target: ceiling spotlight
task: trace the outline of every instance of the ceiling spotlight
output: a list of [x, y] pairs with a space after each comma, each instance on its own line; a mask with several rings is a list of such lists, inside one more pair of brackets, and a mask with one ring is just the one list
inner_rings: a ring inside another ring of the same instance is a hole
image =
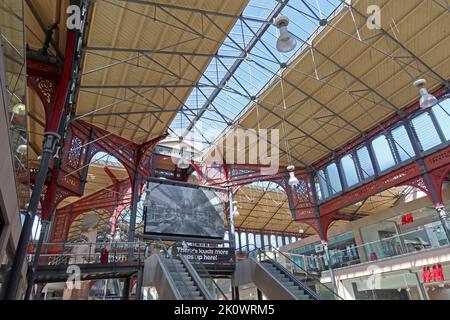
[[297, 42], [293, 35], [287, 30], [287, 27], [289, 23], [289, 18], [286, 16], [281, 16], [283, 15], [279, 16], [275, 19], [274, 24], [279, 30], [279, 37], [278, 37], [276, 46], [278, 51], [286, 53], [291, 51], [295, 49]]
[[299, 181], [298, 180], [295, 176], [294, 169], [295, 171], [295, 167], [293, 165], [289, 165], [287, 168], [287, 171], [289, 171], [289, 175], [290, 177], [288, 181], [288, 183], [290, 186], [294, 186], [298, 185]]
[[18, 103], [13, 106], [12, 111], [15, 115], [20, 116], [21, 116], [25, 115], [26, 108], [25, 104], [21, 103]]
[[304, 232], [304, 229], [301, 228], [299, 231], [300, 234], [304, 234], [305, 230]]
[[432, 107], [438, 103], [438, 101], [436, 97], [430, 94], [426, 88], [425, 89], [425, 85], [427, 81], [424, 79], [419, 79], [415, 81], [414, 80], [413, 85], [418, 88], [419, 88], [420, 95], [421, 95], [419, 104], [421, 109], [427, 109]]
[[27, 146], [26, 144], [22, 144], [18, 146], [16, 150], [17, 153], [21, 155], [24, 155], [27, 151]]

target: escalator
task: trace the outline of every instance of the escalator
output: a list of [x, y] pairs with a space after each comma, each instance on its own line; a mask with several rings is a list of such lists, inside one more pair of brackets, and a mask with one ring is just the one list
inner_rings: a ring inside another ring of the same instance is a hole
[[164, 262], [177, 289], [181, 297], [180, 301], [181, 300], [211, 300], [208, 291], [203, 287], [202, 283], [199, 279], [198, 275], [191, 265], [188, 260], [183, 257], [178, 258], [173, 258], [172, 260], [167, 258], [163, 258]]
[[254, 258], [250, 258], [253, 265], [252, 269], [254, 270], [252, 282], [271, 300], [320, 300], [319, 296], [310, 288], [282, 266], [274, 260], [269, 259], [261, 261], [258, 261]]
[[159, 254], [153, 254], [144, 262], [143, 282], [143, 286], [151, 286], [155, 287], [161, 300], [212, 300], [213, 298], [209, 292], [203, 281], [189, 260], [182, 256], [176, 258], [167, 255]]
[[[234, 277], [234, 286], [239, 286], [253, 283], [258, 289], [262, 291], [267, 298], [271, 300], [311, 300], [334, 299], [342, 299], [325, 285], [321, 283], [317, 276], [310, 274], [284, 253], [273, 247], [266, 247], [265, 249], [257, 248], [249, 252], [249, 258], [238, 263]], [[302, 272], [299, 277], [292, 272], [294, 269]]]

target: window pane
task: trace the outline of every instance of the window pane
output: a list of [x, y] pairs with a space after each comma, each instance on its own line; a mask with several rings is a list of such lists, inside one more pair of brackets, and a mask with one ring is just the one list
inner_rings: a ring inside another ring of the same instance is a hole
[[263, 238], [264, 242], [264, 246], [268, 246], [270, 244], [269, 237], [269, 236], [265, 234]]
[[261, 240], [261, 236], [260, 234], [256, 234], [255, 237], [255, 244], [257, 248], [261, 248], [262, 247]]
[[296, 237], [294, 236], [292, 236], [291, 239], [291, 243], [293, 243], [297, 241]]
[[445, 99], [447, 100], [442, 101], [437, 105], [432, 108], [434, 114], [440, 127], [443, 132], [446, 139], [446, 140], [450, 140], [450, 99]]
[[319, 170], [317, 173], [317, 177], [319, 182], [321, 197], [322, 195], [324, 199], [329, 197], [329, 194], [326, 179], [323, 170]]
[[246, 244], [247, 246], [246, 234], [247, 233], [243, 232], [241, 234], [241, 250], [247, 250]]
[[374, 150], [374, 153], [378, 163], [381, 172], [395, 165], [395, 160], [393, 156], [387, 140], [385, 135], [381, 135], [372, 141], [372, 145]]
[[438, 145], [442, 142], [441, 141], [434, 125], [429, 114], [428, 113], [424, 113], [412, 119], [412, 123], [417, 136], [422, 147], [422, 150], [425, 151], [434, 147]]
[[347, 155], [341, 159], [341, 164], [344, 174], [346, 182], [348, 186], [352, 186], [358, 183], [359, 181], [354, 161], [352, 156], [351, 155]]
[[[228, 231], [225, 231], [224, 235], [224, 239], [225, 241], [229, 241], [229, 236]], [[224, 247], [229, 247], [228, 243], [226, 243], [225, 242]]]
[[277, 247], [276, 237], [275, 235], [271, 235], [270, 238], [270, 242], [271, 246], [276, 247]]
[[328, 165], [327, 170], [329, 181], [331, 188], [333, 194], [341, 191], [342, 189], [336, 164], [335, 163], [331, 163], [333, 164]]
[[285, 236], [285, 243], [286, 245], [290, 243], [290, 237], [289, 236]]
[[412, 145], [406, 130], [404, 126], [403, 125], [401, 126], [396, 128], [391, 131], [392, 136], [394, 145], [395, 145], [399, 153], [401, 162], [411, 158], [415, 155]]
[[249, 248], [248, 246], [249, 251], [253, 250], [254, 248], [254, 243], [255, 245], [254, 238], [254, 234], [252, 233], [248, 233], [248, 242]]
[[277, 247], [279, 247], [283, 246], [283, 240], [282, 238], [284, 237], [280, 236], [277, 236]]
[[239, 249], [240, 249], [239, 244], [239, 237], [236, 233], [235, 240], [235, 247]]
[[359, 149], [356, 151], [359, 162], [361, 169], [364, 180], [365, 179], [374, 175], [374, 171], [373, 167], [367, 147], [363, 147]]

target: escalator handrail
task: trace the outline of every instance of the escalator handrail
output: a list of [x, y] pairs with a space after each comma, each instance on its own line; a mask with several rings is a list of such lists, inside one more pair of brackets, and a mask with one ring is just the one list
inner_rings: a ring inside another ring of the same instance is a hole
[[[163, 239], [159, 239], [161, 245], [166, 255], [166, 257], [168, 257], [175, 271], [175, 273], [179, 275], [178, 270], [174, 261], [171, 252], [170, 254], [166, 247], [166, 246], [162, 240]], [[180, 277], [183, 284], [183, 285], [188, 293], [191, 300], [194, 300], [194, 298], [187, 284], [181, 275]], [[178, 291], [179, 293], [179, 288]], [[180, 294], [181, 296], [181, 293]]]
[[181, 293], [179, 291], [170, 274], [170, 272], [159, 254], [157, 255], [157, 259], [159, 262], [159, 264], [163, 273], [164, 273], [165, 277], [166, 278], [171, 289], [174, 293], [177, 299], [180, 300], [182, 299]]
[[194, 267], [189, 260], [185, 256], [181, 255], [180, 254], [180, 259], [183, 264], [186, 268], [189, 274], [191, 275], [192, 279], [197, 287], [200, 291], [203, 296], [206, 300], [213, 300], [213, 298], [211, 295], [197, 272]]
[[322, 286], [328, 290], [335, 296], [341, 300], [343, 300], [343, 298], [341, 297], [330, 288], [326, 285], [322, 283], [318, 277], [312, 274], [307, 271], [297, 263], [284, 253], [279, 250], [276, 248], [270, 245], [266, 246], [264, 246], [263, 251], [265, 251], [265, 248], [268, 247], [270, 252], [270, 250], [272, 250], [279, 254], [288, 260], [298, 268], [302, 270], [307, 276], [315, 280]]
[[[261, 248], [256, 246], [253, 244], [248, 244], [243, 247], [248, 247], [248, 253], [251, 254], [252, 252], [256, 252], [261, 251], [265, 253], [266, 252], [266, 248], [269, 248], [269, 252], [271, 249], [273, 250], [284, 257], [292, 263], [298, 268], [302, 270], [307, 276], [309, 278], [311, 278], [317, 282], [320, 286], [325, 288], [340, 300], [344, 300], [343, 298], [339, 296], [339, 295], [326, 285], [322, 283], [318, 277], [310, 273], [289, 257], [285, 254], [271, 245], [267, 245]], [[250, 249], [251, 247], [255, 248], [251, 251]], [[268, 257], [270, 259], [274, 261], [272, 258]]]
[[[223, 298], [226, 300], [228, 300], [227, 296], [225, 294], [218, 284], [216, 283], [211, 275], [206, 268], [202, 262], [195, 260], [194, 261], [190, 261], [190, 262], [194, 267], [195, 269], [195, 265], [197, 265], [201, 267], [203, 272], [205, 272], [206, 275], [211, 281], [218, 290]], [[190, 248], [189, 244], [186, 243], [186, 245]], [[183, 242], [178, 242], [181, 243]]]

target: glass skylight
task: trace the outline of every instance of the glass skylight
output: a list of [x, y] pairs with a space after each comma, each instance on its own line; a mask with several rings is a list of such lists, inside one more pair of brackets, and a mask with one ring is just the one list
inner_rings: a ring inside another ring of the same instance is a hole
[[[343, 1], [339, 0], [312, 0], [296, 1], [250, 0], [240, 19], [237, 19], [236, 23], [212, 60], [200, 79], [198, 83], [214, 85], [207, 87], [194, 88], [181, 111], [177, 115], [170, 126], [172, 134], [181, 136], [195, 144], [201, 150], [205, 150], [242, 115], [243, 111], [251, 104], [251, 97], [257, 97], [262, 90], [270, 83], [274, 76], [280, 69], [280, 65], [287, 62], [302, 49], [302, 45], [318, 30], [320, 19], [329, 17]], [[279, 53], [276, 48], [276, 41], [278, 36], [276, 27], [272, 25], [273, 18], [281, 14], [288, 16], [290, 20], [288, 30], [297, 37], [298, 43], [294, 51], [287, 53]], [[276, 11], [278, 7], [283, 7], [282, 12]]]

